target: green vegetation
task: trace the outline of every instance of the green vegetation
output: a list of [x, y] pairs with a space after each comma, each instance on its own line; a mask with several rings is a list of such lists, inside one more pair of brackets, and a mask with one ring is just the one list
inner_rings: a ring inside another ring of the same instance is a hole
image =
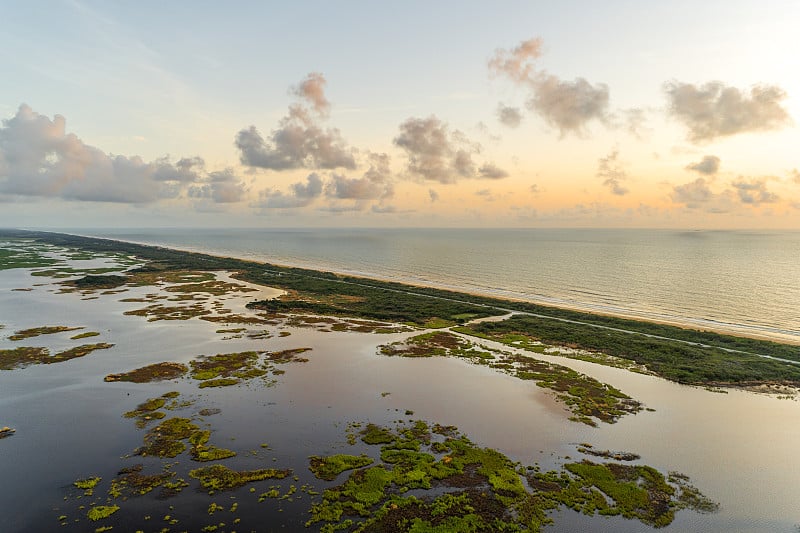
[[0, 248], [0, 270], [19, 268], [29, 268], [46, 267], [58, 263], [57, 259], [47, 257], [41, 254], [39, 248], [41, 245], [35, 241], [27, 239], [11, 243], [3, 242]]
[[162, 362], [139, 368], [128, 372], [116, 374], [110, 374], [105, 377], [103, 381], [110, 382], [120, 381], [124, 382], [143, 383], [175, 379], [181, 377], [188, 371], [188, 367], [184, 364], [173, 362]]
[[357, 456], [341, 454], [325, 457], [312, 456], [308, 459], [310, 463], [309, 468], [317, 478], [329, 481], [333, 480], [342, 472], [370, 465], [374, 462], [373, 459], [363, 455]]
[[88, 332], [84, 332], [79, 334], [74, 335], [69, 338], [72, 340], [78, 340], [80, 339], [98, 336], [101, 334], [99, 332], [89, 331]]
[[612, 424], [625, 414], [638, 412], [642, 409], [642, 405], [617, 389], [571, 369], [529, 357], [519, 355], [481, 350], [472, 343], [450, 332], [437, 331], [416, 336], [402, 342], [381, 346], [379, 351], [384, 355], [410, 357], [452, 356], [464, 358], [476, 364], [487, 365], [498, 370], [524, 380], [534, 380], [538, 386], [552, 390], [560, 400], [564, 402], [573, 414], [571, 419], [590, 425], [596, 425], [595, 419]]
[[[361, 467], [356, 467], [343, 483], [325, 490], [321, 502], [313, 503], [308, 526], [323, 523], [322, 531], [342, 530], [371, 532], [392, 531], [540, 531], [542, 526], [552, 521], [547, 514], [558, 507], [565, 506], [587, 514], [619, 515], [658, 527], [670, 525], [677, 510], [685, 508], [712, 512], [716, 506], [695, 489], [691, 491], [684, 476], [679, 483], [649, 467], [584, 462], [566, 464], [563, 470], [540, 473], [533, 468], [525, 469], [495, 450], [478, 447], [452, 427], [428, 426], [425, 422], [417, 421], [410, 425], [398, 425], [394, 430], [370, 424], [361, 433], [363, 442], [380, 447], [381, 464], [374, 466], [365, 460]], [[324, 464], [325, 458], [311, 457], [312, 465]], [[337, 464], [342, 456], [330, 456], [331, 463]]]
[[243, 471], [238, 471], [227, 468], [226, 466], [218, 464], [189, 471], [189, 475], [194, 478], [199, 480], [202, 487], [208, 492], [222, 490], [231, 490], [239, 487], [251, 482], [267, 479], [282, 479], [287, 477], [292, 474], [292, 470], [288, 469], [267, 469]]
[[72, 359], [82, 357], [96, 350], [112, 348], [114, 344], [102, 343], [97, 344], [83, 345], [59, 352], [52, 356], [49, 355], [49, 349], [42, 347], [20, 347], [13, 349], [0, 350], [0, 370], [11, 370], [17, 368], [22, 368], [36, 364], [51, 364], [63, 362]]
[[300, 362], [307, 362], [308, 359], [298, 356], [311, 348], [299, 348], [272, 352], [258, 352], [252, 351], [222, 354], [218, 354], [211, 356], [200, 356], [189, 363], [191, 368], [190, 377], [201, 382], [198, 388], [221, 387], [235, 385], [242, 381], [257, 378], [264, 378], [268, 385], [273, 383], [268, 381], [269, 377], [285, 373], [281, 370], [277, 369], [273, 365]]
[[[368, 280], [296, 268], [287, 268], [235, 259], [107, 240], [40, 232], [3, 230], [0, 237], [11, 239], [26, 239], [26, 246], [58, 246], [81, 249], [93, 255], [134, 255], [148, 264], [125, 273], [131, 283], [147, 284], [166, 283], [199, 283], [215, 279], [209, 271], [201, 278], [197, 271], [224, 270], [234, 272], [239, 280], [286, 290], [288, 294], [282, 298], [255, 303], [252, 307], [279, 318], [287, 313], [301, 313], [438, 326], [460, 323], [470, 318], [504, 314], [508, 310], [538, 314], [547, 317], [517, 316], [500, 323], [480, 323], [471, 328], [477, 334], [499, 335], [516, 332], [550, 344], [575, 346], [633, 361], [666, 378], [684, 383], [741, 384], [776, 382], [791, 384], [800, 384], [799, 366], [757, 357], [723, 351], [730, 349], [800, 361], [800, 347], [640, 321], [592, 314], [523, 302], [515, 302], [425, 287], [413, 287], [396, 283]], [[189, 311], [154, 309], [155, 314], [174, 318], [197, 316], [199, 310]], [[634, 334], [602, 328], [596, 326], [629, 330]], [[204, 317], [216, 321], [225, 321], [226, 317]], [[709, 348], [675, 341], [707, 344]], [[644, 335], [653, 335], [675, 340], [655, 339]], [[257, 317], [239, 317], [257, 321]], [[229, 323], [239, 320], [230, 316]], [[578, 324], [559, 320], [582, 322]]]
[[102, 479], [99, 477], [91, 477], [89, 478], [79, 479], [72, 483], [77, 488], [84, 490], [84, 495], [89, 496], [93, 495], [93, 490]]
[[[479, 323], [459, 331], [517, 346], [520, 346], [520, 337], [538, 341], [594, 351], [631, 361], [666, 379], [687, 384], [745, 384], [771, 382], [800, 386], [800, 365], [792, 364], [747, 354], [729, 352], [719, 347], [704, 347], [594, 327], [587, 325], [563, 322], [531, 316], [516, 315], [504, 321]], [[704, 341], [728, 348], [756, 350], [761, 353], [799, 359], [800, 348], [761, 341], [748, 342], [744, 339], [728, 342], [724, 336], [698, 332], [697, 337], [691, 337], [694, 343]], [[659, 328], [654, 331], [666, 334], [676, 333], [675, 338], [687, 337], [686, 331], [675, 328], [664, 332]], [[636, 327], [649, 333], [651, 329], [637, 323]], [[596, 317], [603, 323], [608, 322], [610, 317]]]
[[119, 506], [113, 505], [115, 506], [97, 506], [93, 507], [88, 511], [87, 516], [91, 521], [96, 521], [107, 518], [119, 510]]
[[144, 445], [135, 451], [136, 455], [147, 456], [168, 457], [172, 458], [182, 453], [186, 450], [186, 445], [183, 441], [190, 438], [194, 434], [200, 429], [188, 419], [184, 418], [170, 418], [155, 427], [144, 436]]
[[9, 340], [16, 341], [38, 336], [82, 329], [81, 327], [55, 326], [42, 326], [44, 327], [39, 327], [16, 331], [15, 333], [9, 336]]
[[80, 290], [111, 289], [124, 285], [128, 282], [128, 277], [117, 274], [93, 275], [90, 274], [78, 279], [65, 282], [64, 285], [70, 286]]

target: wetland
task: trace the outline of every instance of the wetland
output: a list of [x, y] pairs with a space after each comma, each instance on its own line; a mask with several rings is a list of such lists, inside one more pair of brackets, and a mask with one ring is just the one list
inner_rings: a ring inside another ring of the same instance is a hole
[[[671, 531], [795, 531], [799, 522], [794, 454], [800, 435], [800, 409], [795, 398], [800, 376], [798, 347], [438, 290], [105, 240], [27, 232], [0, 232], [0, 427], [0, 461], [16, 484], [1, 491], [6, 504], [20, 510], [7, 520], [8, 530], [121, 531], [586, 531], [663, 529]], [[759, 394], [741, 389], [745, 386], [780, 387], [781, 394]]]

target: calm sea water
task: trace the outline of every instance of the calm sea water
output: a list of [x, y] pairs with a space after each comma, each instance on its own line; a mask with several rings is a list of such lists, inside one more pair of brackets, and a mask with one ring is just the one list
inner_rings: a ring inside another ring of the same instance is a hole
[[447, 288], [542, 303], [800, 343], [800, 232], [704, 231], [604, 229], [184, 229], [91, 230], [83, 229], [72, 232], [311, 268]]

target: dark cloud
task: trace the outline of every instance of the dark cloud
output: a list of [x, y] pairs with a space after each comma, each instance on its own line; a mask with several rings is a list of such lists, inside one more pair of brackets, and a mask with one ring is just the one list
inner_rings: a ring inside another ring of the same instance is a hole
[[66, 133], [66, 119], [56, 114], [52, 120], [34, 111], [23, 103], [13, 118], [4, 120], [0, 129], [0, 194], [36, 197], [56, 197], [72, 200], [125, 203], [147, 203], [179, 195], [185, 185], [200, 180], [203, 172], [203, 161], [199, 158], [186, 158], [173, 165], [166, 157], [149, 163], [136, 156], [113, 156], [85, 143], [73, 133]]
[[718, 172], [720, 165], [720, 158], [712, 155], [705, 155], [701, 161], [688, 165], [685, 169], [697, 172], [704, 175], [713, 175]]
[[330, 109], [330, 103], [327, 99], [324, 93], [324, 89], [327, 82], [322, 73], [312, 72], [297, 86], [293, 89], [292, 93], [308, 101], [316, 112], [322, 115], [326, 115]]
[[598, 169], [596, 175], [599, 177], [604, 178], [603, 185], [609, 188], [612, 193], [616, 195], [624, 195], [628, 193], [628, 189], [624, 188], [621, 183], [629, 178], [618, 158], [619, 154], [618, 150], [615, 150], [605, 157], [598, 160]]
[[216, 203], [234, 203], [242, 201], [247, 191], [241, 179], [235, 175], [231, 169], [226, 169], [225, 171], [211, 172], [202, 185], [191, 186], [188, 190], [188, 196], [192, 198], [198, 198], [209, 199]]
[[516, 128], [521, 124], [522, 118], [522, 114], [519, 108], [503, 105], [505, 104], [499, 103], [497, 111], [497, 116], [500, 123], [511, 128]]
[[752, 87], [749, 92], [726, 86], [721, 82], [713, 81], [699, 87], [692, 84], [673, 81], [665, 84], [664, 89], [668, 99], [670, 115], [684, 123], [689, 130], [688, 139], [695, 143], [707, 142], [719, 137], [748, 132], [778, 129], [790, 122], [789, 114], [780, 104], [787, 96], [785, 92], [777, 86], [759, 85]]
[[740, 201], [745, 204], [757, 206], [763, 203], [771, 203], [775, 202], [779, 199], [777, 195], [768, 191], [766, 187], [766, 178], [752, 179], [747, 180], [740, 177], [739, 181], [732, 182], [732, 185]]
[[[339, 168], [354, 169], [356, 165], [354, 154], [355, 150], [347, 146], [338, 129], [332, 128], [323, 129], [307, 108], [301, 105], [291, 105], [287, 114], [279, 123], [266, 140], [254, 126], [243, 129], [236, 135], [235, 144], [239, 150], [241, 163], [247, 166], [281, 171], [281, 170], [305, 168], [314, 169], [334, 169]], [[325, 80], [321, 74], [311, 73], [293, 92], [308, 101], [319, 114], [326, 115], [329, 104], [324, 95]]]
[[438, 192], [433, 189], [429, 189], [428, 193], [429, 193], [430, 200], [433, 204], [433, 202], [437, 202], [440, 198], [440, 196]]
[[534, 66], [534, 61], [541, 56], [543, 43], [541, 38], [532, 38], [521, 43], [516, 47], [510, 50], [500, 49], [496, 50], [494, 56], [489, 60], [488, 65], [490, 72], [494, 75], [503, 75], [518, 83], [529, 82], [535, 73]]
[[305, 183], [299, 182], [292, 184], [289, 193], [268, 190], [259, 192], [259, 201], [253, 204], [252, 207], [267, 209], [273, 208], [282, 209], [298, 208], [307, 206], [322, 194], [323, 188], [323, 181], [318, 174], [313, 173], [307, 176]]
[[715, 196], [710, 189], [708, 184], [704, 178], [699, 178], [691, 182], [673, 187], [671, 198], [675, 203], [681, 203], [692, 209], [698, 208], [714, 199]]
[[[447, 184], [456, 182], [462, 178], [479, 178], [486, 177], [497, 179], [503, 171], [491, 164], [485, 164], [478, 170], [472, 158], [480, 152], [480, 144], [471, 141], [462, 133], [458, 131], [450, 132], [448, 126], [433, 115], [425, 119], [410, 118], [400, 125], [400, 133], [394, 140], [395, 145], [405, 150], [408, 159], [407, 168], [410, 173], [424, 179]], [[486, 170], [485, 176], [482, 170]]]

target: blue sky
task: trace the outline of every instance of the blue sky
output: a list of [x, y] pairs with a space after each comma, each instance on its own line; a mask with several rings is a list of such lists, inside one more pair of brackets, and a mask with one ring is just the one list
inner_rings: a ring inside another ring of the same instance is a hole
[[[5, 81], [0, 86], [0, 224], [8, 226], [153, 225], [303, 226], [307, 225], [741, 227], [800, 227], [799, 116], [800, 73], [794, 55], [800, 44], [794, 24], [800, 17], [797, 2], [496, 2], [380, 3], [358, 2], [166, 2], [122, 2], [50, 1], [7, 4], [0, 49]], [[254, 125], [258, 154], [279, 151], [273, 134], [301, 124], [306, 148], [326, 138], [352, 157], [352, 164], [336, 167], [306, 151], [280, 167], [246, 155], [237, 135]], [[528, 72], [488, 68], [492, 58], [511, 58], [523, 43], [539, 43], [518, 57]], [[309, 95], [297, 89], [316, 75], [310, 87], [329, 104], [319, 113]], [[65, 117], [63, 131], [44, 127], [58, 116]], [[301, 108], [311, 113], [302, 117], [291, 110]]]

